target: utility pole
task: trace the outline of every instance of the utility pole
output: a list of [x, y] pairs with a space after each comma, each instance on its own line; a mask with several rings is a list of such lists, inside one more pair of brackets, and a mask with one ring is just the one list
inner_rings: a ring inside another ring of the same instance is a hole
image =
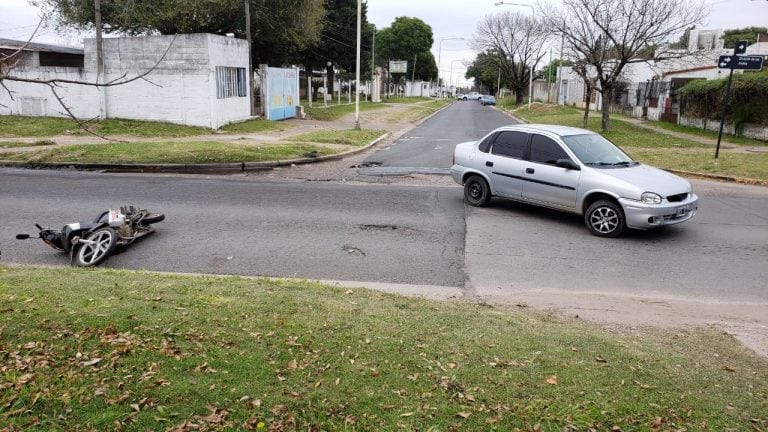
[[356, 79], [355, 86], [356, 84], [355, 94], [355, 123], [354, 130], [361, 130], [359, 118], [359, 95], [360, 91], [359, 87], [360, 79], [360, 62], [361, 40], [361, 4], [362, 0], [357, 0], [357, 29], [356, 52]]
[[[95, 16], [96, 38], [97, 70], [97, 83], [101, 85], [104, 81], [104, 65], [103, 50], [102, 27], [101, 2], [100, 0], [94, 0]], [[107, 87], [100, 87], [99, 92], [101, 97], [100, 104], [100, 117], [105, 120], [107, 116], [106, 99], [106, 95]]]
[[252, 61], [252, 43], [251, 28], [250, 5], [250, 0], [244, 0], [245, 12], [246, 37], [248, 45], [248, 76], [249, 88], [250, 116], [255, 116], [254, 89]]

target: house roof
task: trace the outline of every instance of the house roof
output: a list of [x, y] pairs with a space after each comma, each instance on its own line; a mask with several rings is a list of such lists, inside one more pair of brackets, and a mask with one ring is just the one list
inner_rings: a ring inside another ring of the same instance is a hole
[[662, 74], [663, 78], [665, 76], [678, 74], [694, 72], [701, 71], [716, 69], [718, 67], [716, 66], [702, 66], [698, 67], [690, 68], [686, 69], [678, 70], [663, 72]]
[[0, 49], [18, 50], [18, 49], [23, 47], [24, 51], [28, 51], [45, 52], [67, 54], [84, 55], [84, 49], [80, 48], [31, 42], [0, 38]]

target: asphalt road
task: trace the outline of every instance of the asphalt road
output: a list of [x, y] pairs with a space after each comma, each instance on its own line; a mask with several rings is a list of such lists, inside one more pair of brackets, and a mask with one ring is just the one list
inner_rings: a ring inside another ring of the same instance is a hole
[[455, 145], [464, 142], [478, 139], [500, 126], [519, 123], [501, 111], [489, 106], [482, 106], [476, 101], [457, 101], [396, 140], [390, 145], [376, 152], [363, 161], [371, 167], [360, 168], [358, 172], [363, 175], [399, 175], [415, 173], [428, 174], [448, 174]]
[[460, 287], [464, 285], [464, 210], [460, 188], [392, 186], [258, 182], [246, 178], [105, 174], [58, 171], [0, 169], [0, 249], [3, 261], [28, 264], [67, 265], [68, 259], [37, 240], [17, 241], [14, 237], [17, 233], [34, 231], [34, 222], [58, 228], [66, 223], [92, 220], [100, 211], [128, 203], [167, 214], [156, 233], [139, 241], [123, 253], [110, 258], [103, 266], [110, 267], [179, 272], [293, 277], [326, 280], [372, 281]]

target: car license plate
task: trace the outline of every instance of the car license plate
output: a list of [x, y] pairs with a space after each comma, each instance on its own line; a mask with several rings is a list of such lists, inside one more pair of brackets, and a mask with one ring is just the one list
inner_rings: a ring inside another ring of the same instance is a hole
[[676, 216], [679, 217], [685, 216], [689, 211], [690, 210], [688, 206], [681, 206], [683, 207], [678, 207], [676, 210]]

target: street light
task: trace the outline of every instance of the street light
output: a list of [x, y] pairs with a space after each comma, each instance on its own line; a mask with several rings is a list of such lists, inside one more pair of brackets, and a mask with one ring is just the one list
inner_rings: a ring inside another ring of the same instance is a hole
[[459, 59], [457, 60], [452, 60], [451, 62], [449, 79], [448, 84], [449, 82], [449, 88], [452, 82], [453, 63], [463, 61], [463, 59]]
[[441, 50], [442, 42], [445, 40], [466, 40], [465, 38], [461, 37], [450, 37], [446, 38], [440, 38], [439, 40], [438, 63], [437, 67], [438, 71], [438, 77], [437, 79], [438, 89], [440, 92], [440, 96], [442, 99], [442, 93], [440, 83], [440, 72], [441, 54]]
[[356, 72], [355, 91], [356, 95], [355, 100], [355, 123], [354, 130], [361, 130], [360, 123], [359, 95], [360, 91], [360, 70], [361, 36], [361, 0], [357, 0], [357, 29], [356, 52]]
[[[503, 5], [518, 6], [523, 6], [531, 8], [532, 16], [535, 21], [535, 10], [533, 5], [528, 4], [509, 2], [499, 1], [494, 3], [495, 6]], [[531, 109], [532, 97], [532, 79], [534, 71], [533, 70], [533, 63], [530, 67], [529, 80], [529, 103], [528, 101], [529, 110]]]

